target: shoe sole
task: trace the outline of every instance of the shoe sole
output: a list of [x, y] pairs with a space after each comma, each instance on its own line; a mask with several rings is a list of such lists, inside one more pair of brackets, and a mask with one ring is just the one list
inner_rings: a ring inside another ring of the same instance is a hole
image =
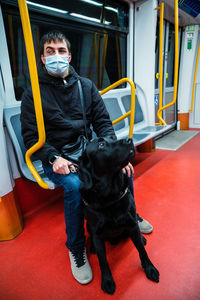
[[140, 232], [144, 234], [148, 234], [152, 233], [153, 229], [153, 226], [151, 229], [147, 230], [140, 230]]
[[74, 277], [74, 279], [78, 282], [83, 285], [85, 285], [91, 282], [93, 278], [89, 279], [90, 280], [81, 281]]

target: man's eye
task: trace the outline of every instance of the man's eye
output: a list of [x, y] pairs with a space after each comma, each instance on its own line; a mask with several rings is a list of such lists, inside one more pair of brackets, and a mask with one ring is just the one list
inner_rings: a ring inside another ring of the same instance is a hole
[[105, 145], [105, 144], [106, 143], [102, 142], [98, 144], [98, 149], [103, 149]]
[[48, 54], [53, 54], [55, 52], [52, 50], [47, 51]]

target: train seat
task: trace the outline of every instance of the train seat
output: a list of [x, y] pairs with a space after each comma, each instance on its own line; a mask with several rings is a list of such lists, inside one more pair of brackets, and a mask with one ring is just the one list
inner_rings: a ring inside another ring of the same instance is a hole
[[[134, 126], [133, 137], [134, 145], [137, 146], [163, 133], [168, 130], [172, 126], [168, 125], [160, 125], [150, 126], [148, 120], [147, 108], [148, 106], [142, 90], [138, 85], [136, 85], [135, 106], [135, 111]], [[112, 121], [118, 118], [122, 115], [129, 111], [131, 107], [131, 93], [130, 89], [126, 89], [122, 90], [113, 90], [102, 96], [106, 107], [110, 115]], [[129, 135], [130, 116], [119, 123], [114, 125], [115, 132], [118, 139], [125, 138]]]
[[[4, 108], [4, 120], [15, 151], [21, 175], [29, 180], [36, 182], [27, 165], [25, 159], [26, 148], [25, 148], [21, 134], [21, 126], [20, 117], [21, 107], [21, 103], [19, 102], [20, 103], [15, 106], [9, 107]], [[36, 159], [33, 154], [31, 158], [34, 166], [43, 180], [43, 181], [47, 183], [50, 189], [54, 189], [55, 188], [55, 184], [48, 179], [45, 175], [43, 170], [41, 161]]]

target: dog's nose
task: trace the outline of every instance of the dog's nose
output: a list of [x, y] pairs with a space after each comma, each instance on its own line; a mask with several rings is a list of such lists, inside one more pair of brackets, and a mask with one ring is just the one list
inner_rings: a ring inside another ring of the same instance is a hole
[[131, 144], [132, 143], [132, 139], [130, 138], [126, 138], [125, 141], [127, 144]]

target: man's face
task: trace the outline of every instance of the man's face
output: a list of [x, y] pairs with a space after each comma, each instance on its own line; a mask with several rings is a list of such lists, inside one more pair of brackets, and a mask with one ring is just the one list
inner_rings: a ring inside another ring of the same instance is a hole
[[61, 40], [56, 40], [55, 42], [53, 41], [52, 40], [49, 44], [47, 41], [44, 45], [44, 55], [41, 55], [41, 59], [44, 65], [46, 64], [44, 57], [52, 56], [56, 54], [58, 54], [62, 56], [69, 56], [69, 63], [71, 60], [71, 52], [70, 54], [66, 43], [65, 40], [59, 41]]

